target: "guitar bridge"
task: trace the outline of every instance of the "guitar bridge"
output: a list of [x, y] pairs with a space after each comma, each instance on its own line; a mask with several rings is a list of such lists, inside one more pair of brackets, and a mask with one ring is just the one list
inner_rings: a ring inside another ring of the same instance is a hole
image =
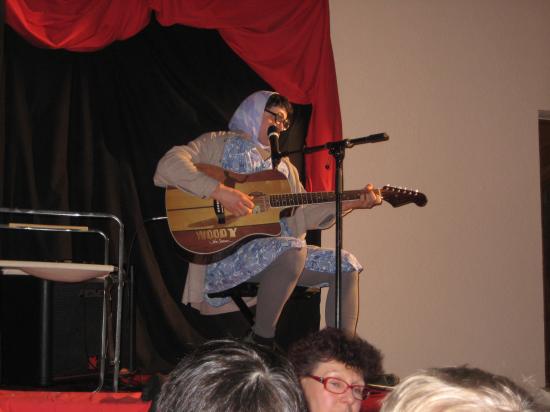
[[214, 211], [216, 215], [218, 222], [218, 224], [225, 224], [226, 222], [225, 215], [225, 211], [223, 206], [219, 201], [215, 200], [213, 202]]

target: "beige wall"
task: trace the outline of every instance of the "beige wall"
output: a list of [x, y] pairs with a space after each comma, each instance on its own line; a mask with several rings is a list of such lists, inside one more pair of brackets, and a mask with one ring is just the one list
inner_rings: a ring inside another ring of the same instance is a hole
[[[347, 152], [345, 163], [345, 188], [354, 190], [370, 180], [377, 185], [391, 184], [417, 188], [429, 195], [429, 203], [424, 209], [411, 205], [395, 209], [388, 204], [375, 210], [355, 212], [345, 219], [345, 248], [352, 251], [367, 267], [361, 278], [359, 333], [384, 351], [386, 370], [404, 376], [421, 367], [467, 363], [515, 378], [531, 377], [544, 385], [544, 358], [541, 233], [537, 116], [539, 109], [550, 110], [550, 0], [330, 0], [332, 37], [336, 63], [345, 137], [352, 138], [383, 131], [390, 135], [390, 142], [359, 146]], [[334, 245], [333, 230], [324, 233], [323, 244]]]

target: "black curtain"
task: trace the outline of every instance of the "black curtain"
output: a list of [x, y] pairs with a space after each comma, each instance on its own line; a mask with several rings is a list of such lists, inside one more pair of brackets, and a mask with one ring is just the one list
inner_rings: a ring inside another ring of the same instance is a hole
[[[131, 39], [113, 44], [98, 52], [84, 53], [39, 49], [28, 44], [6, 26], [0, 54], [4, 89], [0, 95], [0, 110], [5, 101], [5, 116], [0, 117], [0, 206], [20, 208], [104, 212], [117, 215], [125, 223], [127, 255], [131, 252], [128, 269], [134, 270], [137, 317], [137, 347], [141, 366], [149, 370], [169, 367], [192, 345], [204, 339], [227, 335], [240, 335], [247, 327], [239, 314], [204, 317], [180, 303], [187, 268], [171, 238], [165, 221], [149, 221], [153, 217], [164, 215], [164, 191], [153, 185], [152, 179], [157, 161], [172, 146], [186, 143], [206, 131], [226, 129], [229, 118], [240, 102], [253, 91], [271, 88], [229, 49], [216, 31], [177, 26], [163, 28], [153, 20], [147, 28]], [[88, 253], [84, 246], [57, 242], [50, 239], [16, 240], [0, 241], [1, 257], [28, 258], [29, 251], [43, 257], [73, 258], [76, 252]], [[318, 305], [313, 309], [293, 308], [288, 320], [281, 322], [280, 336], [300, 335], [318, 327]], [[310, 106], [296, 106], [296, 121], [288, 135], [282, 137], [282, 150], [289, 150], [303, 146], [310, 110]], [[300, 156], [292, 160], [302, 170]]]

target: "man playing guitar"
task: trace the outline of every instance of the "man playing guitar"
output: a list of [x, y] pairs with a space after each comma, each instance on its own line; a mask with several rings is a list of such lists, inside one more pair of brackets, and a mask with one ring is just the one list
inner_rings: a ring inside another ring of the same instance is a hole
[[[256, 238], [239, 245], [237, 250], [220, 260], [203, 265], [190, 263], [184, 301], [198, 307], [205, 304], [218, 306], [226, 302], [207, 298], [207, 293], [223, 291], [246, 281], [259, 283], [255, 322], [249, 337], [257, 343], [272, 346], [277, 322], [284, 306], [296, 285], [333, 287], [335, 274], [335, 250], [306, 245], [305, 238], [307, 230], [329, 228], [335, 221], [335, 203], [320, 203], [295, 207], [291, 215], [279, 218], [280, 234], [276, 236]], [[156, 186], [172, 187], [191, 194], [199, 199], [212, 199], [222, 206], [217, 214], [220, 223], [225, 222], [227, 213], [236, 219], [253, 215], [258, 206], [254, 201], [254, 195], [232, 187], [231, 179], [217, 179], [205, 172], [205, 164], [240, 174], [254, 174], [272, 169], [268, 132], [269, 126], [274, 126], [281, 132], [287, 130], [291, 123], [292, 107], [286, 98], [274, 92], [259, 91], [246, 98], [236, 110], [229, 123], [229, 131], [205, 133], [186, 145], [172, 147], [159, 162], [154, 179]], [[355, 333], [358, 316], [358, 277], [363, 268], [354, 256], [342, 250], [341, 315], [341, 328], [351, 334]], [[382, 196], [369, 183], [354, 200], [343, 201], [343, 210], [371, 208], [382, 203]], [[296, 168], [284, 157], [276, 169], [285, 176], [292, 193], [305, 193]], [[329, 293], [325, 310], [327, 326], [335, 326], [334, 297]], [[219, 236], [224, 233], [230, 236], [235, 227], [229, 227], [225, 232], [207, 231], [196, 236]]]

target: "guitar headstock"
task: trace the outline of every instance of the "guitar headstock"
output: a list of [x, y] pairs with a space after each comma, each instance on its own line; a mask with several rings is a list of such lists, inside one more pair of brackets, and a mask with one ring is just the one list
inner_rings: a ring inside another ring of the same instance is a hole
[[396, 187], [386, 185], [380, 190], [383, 200], [388, 202], [394, 207], [399, 207], [410, 203], [414, 203], [421, 208], [427, 204], [427, 199], [426, 195], [422, 193], [417, 190], [411, 190], [406, 188]]

